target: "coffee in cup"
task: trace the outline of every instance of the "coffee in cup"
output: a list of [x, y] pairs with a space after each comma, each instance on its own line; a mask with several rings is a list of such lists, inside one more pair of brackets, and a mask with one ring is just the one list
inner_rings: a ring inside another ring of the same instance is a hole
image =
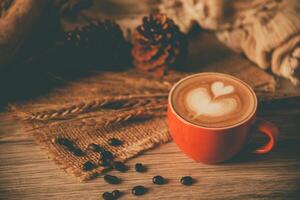
[[205, 73], [200, 76], [191, 76], [178, 84], [172, 93], [172, 103], [174, 110], [180, 117], [193, 124], [205, 127], [212, 127], [217, 128], [231, 126], [242, 122], [248, 119], [255, 111], [256, 105], [257, 103], [254, 92], [249, 87], [249, 86], [238, 80], [225, 75]]

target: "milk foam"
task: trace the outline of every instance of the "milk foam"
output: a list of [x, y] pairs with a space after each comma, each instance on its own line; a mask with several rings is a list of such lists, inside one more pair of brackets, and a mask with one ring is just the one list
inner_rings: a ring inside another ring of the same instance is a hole
[[185, 80], [176, 86], [172, 94], [172, 105], [177, 114], [186, 120], [194, 124], [207, 127], [224, 127], [239, 123], [247, 118], [252, 114], [256, 106], [255, 94], [243, 83], [233, 78], [215, 73], [203, 73]]
[[[220, 116], [225, 115], [235, 110], [238, 106], [237, 101], [233, 98], [227, 98], [217, 99], [216, 97], [232, 93], [234, 90], [233, 86], [229, 87], [219, 87], [217, 91], [213, 89], [215, 85], [213, 83], [212, 85], [212, 89], [214, 96], [215, 97], [211, 97], [210, 93], [208, 92], [206, 88], [197, 88], [190, 91], [189, 92], [186, 97], [186, 104], [190, 110], [194, 114], [193, 118], [203, 115], [215, 117], [219, 117]], [[224, 84], [221, 82], [214, 82], [216, 83], [220, 83]]]

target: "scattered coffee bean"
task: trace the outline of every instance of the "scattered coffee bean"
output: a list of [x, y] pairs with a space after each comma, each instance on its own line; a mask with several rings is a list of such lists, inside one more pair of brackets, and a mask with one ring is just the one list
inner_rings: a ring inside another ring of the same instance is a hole
[[135, 170], [138, 172], [145, 172], [146, 171], [146, 167], [142, 164], [140, 163], [136, 163], [135, 166]]
[[108, 140], [108, 144], [112, 146], [119, 146], [123, 144], [123, 141], [120, 140], [116, 138], [111, 138]]
[[58, 144], [63, 146], [72, 153], [76, 156], [84, 156], [85, 154], [80, 148], [76, 147], [76, 146], [70, 139], [64, 138], [57, 138], [56, 137], [55, 142]]
[[72, 150], [74, 148], [74, 144], [73, 143], [70, 139], [64, 138], [56, 138], [55, 141], [57, 144], [61, 145], [70, 150]]
[[106, 200], [114, 200], [115, 199], [113, 194], [109, 192], [104, 192], [102, 195], [103, 199]]
[[100, 157], [99, 161], [99, 165], [108, 168], [106, 167], [111, 167], [111, 160], [105, 159], [101, 159]]
[[72, 146], [73, 144], [74, 143], [70, 140], [66, 138], [56, 138], [55, 141], [57, 144], [68, 146]]
[[115, 161], [113, 164], [113, 167], [118, 171], [122, 172], [126, 172], [128, 169], [128, 167], [123, 163], [119, 161]]
[[114, 190], [113, 192], [112, 190], [112, 194], [115, 199], [116, 199], [122, 196], [123, 194], [124, 193], [118, 190]]
[[188, 186], [193, 184], [194, 182], [193, 178], [190, 176], [186, 176], [182, 177], [180, 181], [181, 183], [182, 184]]
[[88, 162], [85, 162], [82, 168], [84, 171], [89, 171], [94, 169], [95, 168], [96, 168], [95, 164], [90, 161], [86, 161]]
[[101, 152], [104, 150], [101, 146], [94, 143], [92, 143], [88, 145], [87, 149], [91, 151], [100, 153]]
[[140, 185], [138, 186], [133, 187], [132, 192], [133, 195], [139, 196], [145, 194], [147, 192], [147, 188], [146, 188], [143, 186]]
[[70, 151], [76, 156], [84, 156], [85, 154], [81, 149], [77, 148], [74, 148]]
[[100, 152], [102, 159], [111, 160], [114, 158], [113, 154], [109, 151], [105, 150], [103, 151], [101, 151], [101, 154]]
[[162, 185], [166, 183], [166, 181], [162, 176], [158, 175], [156, 176], [155, 176], [152, 178], [152, 182], [155, 184], [160, 185]]
[[118, 177], [111, 175], [105, 175], [104, 178], [105, 181], [110, 184], [117, 184], [121, 183], [121, 181]]

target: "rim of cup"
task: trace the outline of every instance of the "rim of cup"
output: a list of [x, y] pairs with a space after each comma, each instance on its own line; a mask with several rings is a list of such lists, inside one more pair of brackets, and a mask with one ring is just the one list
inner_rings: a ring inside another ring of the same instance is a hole
[[[198, 73], [191, 75], [190, 75], [180, 80], [176, 83], [174, 84], [169, 93], [168, 98], [168, 106], [171, 110], [171, 111], [175, 116], [178, 119], [184, 123], [198, 128], [210, 130], [224, 130], [240, 126], [241, 125], [252, 119], [256, 112], [258, 102], [257, 97], [254, 91], [251, 87], [250, 85], [238, 78], [227, 74], [215, 72], [200, 72], [202, 73]], [[238, 123], [222, 127], [208, 127], [195, 124], [188, 121], [179, 115], [175, 110], [172, 103], [172, 96], [174, 91], [177, 87], [180, 84], [188, 79], [190, 79], [202, 75], [214, 75], [226, 77], [234, 80], [240, 83], [246, 87], [250, 93], [252, 93], [253, 98], [254, 102], [253, 110], [251, 112], [246, 118], [239, 122]]]

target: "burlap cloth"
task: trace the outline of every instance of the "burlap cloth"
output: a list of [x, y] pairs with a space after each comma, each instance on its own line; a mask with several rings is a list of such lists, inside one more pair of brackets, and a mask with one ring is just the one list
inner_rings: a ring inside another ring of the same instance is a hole
[[[62, 169], [78, 178], [81, 181], [90, 179], [102, 173], [104, 168], [100, 166], [91, 171], [83, 171], [82, 166], [87, 161], [91, 161], [97, 165], [100, 154], [85, 150], [89, 143], [95, 143], [100, 145], [112, 152], [115, 156], [115, 160], [124, 161], [156, 145], [170, 141], [170, 137], [164, 115], [156, 117], [150, 117], [118, 123], [118, 120], [107, 126], [103, 126], [102, 120], [110, 116], [115, 117], [136, 109], [142, 109], [152, 105], [162, 104], [166, 104], [167, 98], [163, 94], [167, 94], [173, 83], [188, 74], [173, 73], [159, 80], [148, 77], [133, 70], [125, 72], [102, 72], [80, 80], [68, 83], [65, 87], [59, 88], [47, 95], [22, 104], [15, 104], [10, 106], [10, 112], [16, 117], [23, 127], [25, 132], [33, 136], [47, 153]], [[247, 70], [242, 70], [237, 75], [234, 71], [229, 72], [245, 80], [256, 90], [265, 90], [265, 84], [274, 84], [273, 77], [265, 73], [256, 76], [258, 68], [247, 67]], [[145, 95], [150, 97], [136, 103], [126, 105], [120, 108], [101, 107], [99, 103], [103, 98], [123, 96]], [[75, 156], [60, 145], [54, 142], [54, 139], [59, 137], [70, 138], [81, 149], [87, 153], [83, 156]], [[118, 147], [112, 147], [107, 144], [108, 138], [120, 138], [125, 143]], [[150, 95], [162, 94], [162, 96], [153, 98]], [[165, 107], [163, 107], [159, 113], [165, 113]], [[251, 80], [246, 78], [252, 74]]]

